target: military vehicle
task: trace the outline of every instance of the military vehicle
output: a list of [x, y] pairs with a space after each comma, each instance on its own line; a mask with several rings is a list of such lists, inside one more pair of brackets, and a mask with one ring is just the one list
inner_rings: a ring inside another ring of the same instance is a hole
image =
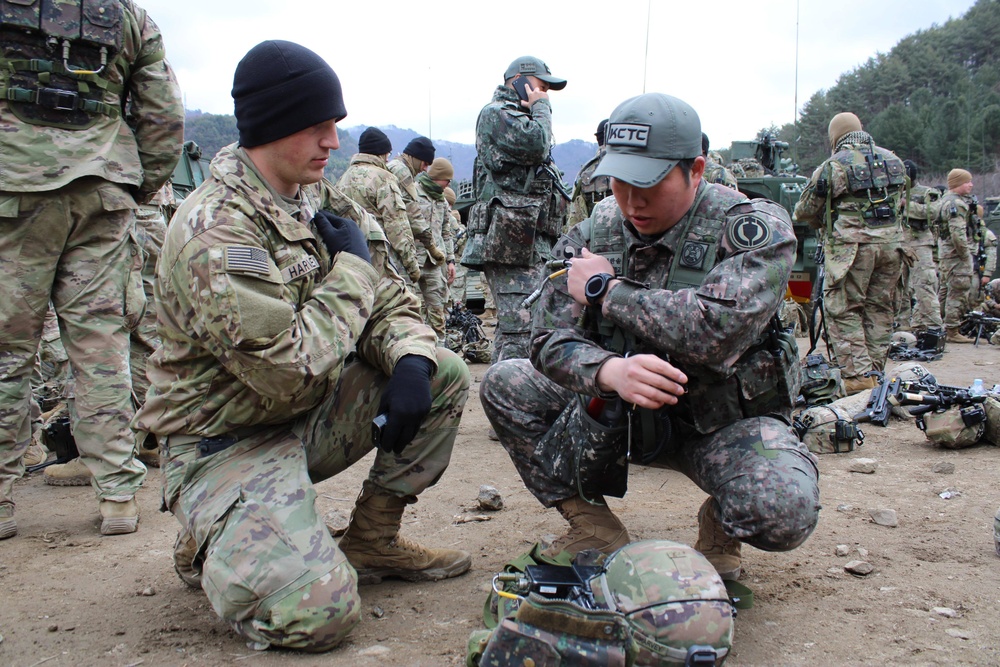
[[[988, 197], [981, 201], [984, 210], [984, 220], [988, 229], [990, 229], [1000, 240], [1000, 197]], [[994, 272], [992, 279], [1000, 278], [1000, 263], [998, 263], [998, 268]]]
[[[788, 142], [778, 141], [772, 133], [761, 132], [755, 140], [731, 142], [729, 169], [736, 175], [739, 190], [749, 197], [770, 199], [785, 208], [791, 215], [808, 179], [797, 174], [797, 167], [789, 157], [783, 157], [789, 146]], [[808, 304], [812, 298], [813, 286], [817, 273], [815, 254], [818, 243], [815, 232], [805, 223], [794, 223], [794, 230], [798, 243], [796, 258], [789, 284], [791, 295], [799, 303]]]

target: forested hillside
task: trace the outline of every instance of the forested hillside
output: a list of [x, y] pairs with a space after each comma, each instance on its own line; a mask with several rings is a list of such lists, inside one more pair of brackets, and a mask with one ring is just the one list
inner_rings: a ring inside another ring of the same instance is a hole
[[781, 138], [797, 147], [797, 160], [806, 175], [829, 155], [827, 128], [831, 116], [842, 111], [854, 111], [879, 144], [917, 162], [925, 172], [945, 172], [956, 166], [978, 172], [995, 172], [1000, 152], [1000, 1], [979, 0], [964, 16], [906, 37], [886, 53], [878, 53], [863, 65], [841, 76], [830, 89], [814, 93], [802, 108], [798, 127], [788, 123], [781, 130]]

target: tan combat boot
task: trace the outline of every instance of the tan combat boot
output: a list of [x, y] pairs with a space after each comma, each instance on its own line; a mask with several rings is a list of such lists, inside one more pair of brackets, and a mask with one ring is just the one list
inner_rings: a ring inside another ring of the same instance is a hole
[[6, 516], [0, 517], [0, 540], [6, 539], [14, 536], [17, 532], [17, 524], [11, 512], [11, 516]]
[[22, 458], [22, 462], [25, 467], [29, 467], [41, 464], [47, 459], [49, 453], [42, 444], [33, 438], [31, 443]]
[[400, 578], [409, 581], [433, 581], [457, 576], [468, 571], [471, 565], [471, 555], [465, 551], [439, 548], [428, 548], [412, 542], [398, 534], [403, 512], [407, 503], [405, 499], [382, 493], [375, 493], [365, 488], [358, 499], [347, 530], [338, 545], [357, 572], [360, 584], [377, 584], [387, 577]]
[[93, 475], [79, 457], [63, 464], [54, 464], [44, 469], [43, 476], [44, 482], [49, 485], [62, 486], [86, 486], [90, 485]]
[[948, 328], [946, 336], [946, 342], [949, 342], [963, 344], [974, 344], [975, 339], [966, 336], [961, 333], [959, 328]]
[[102, 535], [112, 535], [127, 534], [136, 532], [139, 519], [139, 510], [136, 502], [134, 498], [127, 501], [121, 502], [106, 500], [100, 500], [100, 512], [102, 519], [100, 531]]
[[610, 554], [629, 543], [630, 539], [627, 530], [618, 518], [603, 501], [603, 498], [598, 498], [599, 504], [589, 503], [578, 495], [559, 502], [556, 507], [560, 513], [571, 525], [568, 532], [554, 541], [549, 547], [542, 552], [545, 556], [556, 557], [562, 550], [574, 555], [586, 549], [596, 549], [606, 554]]
[[490, 325], [496, 325], [497, 321], [497, 313], [495, 308], [486, 308], [483, 312], [480, 318], [483, 324]]
[[694, 548], [704, 556], [716, 570], [722, 579], [735, 581], [741, 575], [741, 541], [726, 534], [717, 513], [715, 498], [709, 497], [703, 504], [698, 512], [699, 532]]
[[844, 380], [845, 395], [850, 396], [868, 390], [874, 389], [878, 382], [872, 377], [856, 376], [858, 377], [848, 378]]
[[159, 458], [160, 450], [156, 436], [150, 433], [146, 437], [143, 442], [137, 449], [137, 453], [136, 458], [146, 466], [154, 468], [160, 468], [160, 463]]

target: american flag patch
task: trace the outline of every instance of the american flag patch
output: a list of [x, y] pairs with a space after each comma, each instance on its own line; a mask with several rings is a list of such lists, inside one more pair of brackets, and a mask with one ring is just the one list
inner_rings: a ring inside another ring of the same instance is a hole
[[269, 254], [263, 249], [258, 247], [234, 245], [225, 246], [225, 260], [224, 264], [226, 272], [240, 272], [255, 273], [267, 275], [270, 271]]

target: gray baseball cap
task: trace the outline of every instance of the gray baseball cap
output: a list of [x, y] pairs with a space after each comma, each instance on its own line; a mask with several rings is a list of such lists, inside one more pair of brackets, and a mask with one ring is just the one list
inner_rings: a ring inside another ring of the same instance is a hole
[[702, 137], [700, 119], [692, 107], [678, 98], [658, 93], [648, 93], [627, 100], [619, 105], [610, 116], [605, 132], [606, 153], [593, 175], [606, 175], [641, 188], [651, 187], [661, 181], [680, 160], [702, 156], [701, 145]]
[[551, 90], [560, 90], [565, 88], [567, 81], [553, 76], [547, 65], [539, 59], [531, 56], [523, 56], [513, 61], [508, 67], [504, 75], [504, 81], [519, 75], [529, 75], [534, 76], [540, 80], [548, 83]]

